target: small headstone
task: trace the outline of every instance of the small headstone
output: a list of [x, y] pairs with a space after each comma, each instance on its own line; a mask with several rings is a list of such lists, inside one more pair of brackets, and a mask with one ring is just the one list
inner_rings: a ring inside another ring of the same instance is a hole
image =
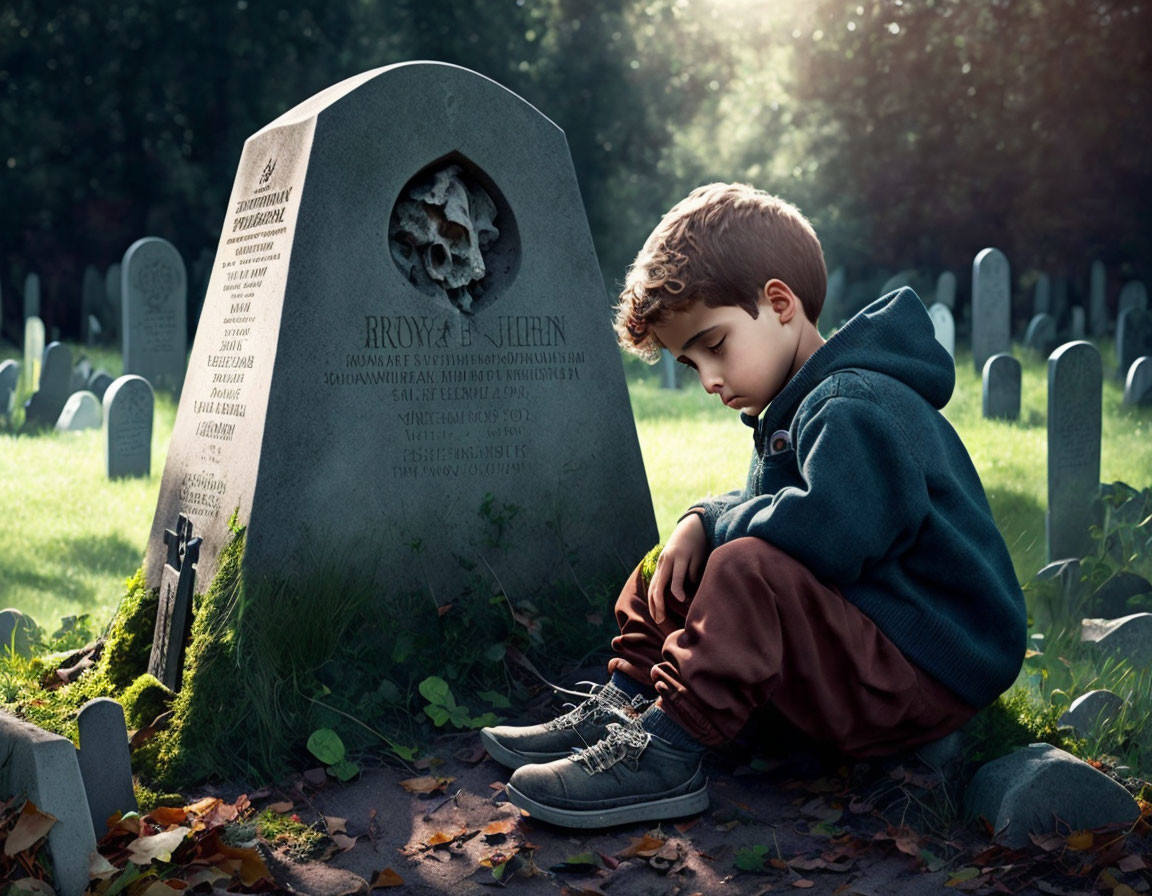
[[1128, 660], [1134, 669], [1139, 670], [1152, 666], [1152, 613], [1143, 612], [1115, 619], [1089, 618], [1081, 621], [1081, 641], [1093, 645], [1095, 651], [1105, 656]]
[[1119, 696], [1106, 689], [1091, 690], [1075, 699], [1057, 721], [1059, 725], [1072, 727], [1078, 736], [1084, 737], [1090, 734], [1101, 725], [1115, 719], [1124, 704]]
[[936, 302], [927, 309], [933, 324], [935, 337], [946, 349], [951, 357], [955, 358], [955, 323], [952, 312], [948, 306], [942, 303]]
[[[184, 263], [179, 253], [171, 243], [157, 237], [147, 237], [133, 243], [125, 253], [122, 265], [122, 336], [124, 373], [143, 376], [155, 387], [179, 392], [184, 378], [187, 349], [187, 281]], [[234, 273], [246, 273], [245, 268]]]
[[1048, 313], [1039, 313], [1033, 317], [1028, 326], [1025, 334], [1024, 343], [1027, 348], [1044, 356], [1049, 355], [1058, 344], [1056, 323], [1054, 318]]
[[78, 761], [86, 793], [93, 830], [101, 838], [107, 831], [107, 820], [116, 813], [126, 814], [138, 810], [134, 792], [128, 738], [123, 707], [113, 699], [102, 697], [88, 701], [80, 708], [77, 719], [79, 739]]
[[1052, 313], [1051, 290], [1051, 280], [1047, 274], [1040, 274], [1034, 285], [1033, 294], [1033, 316]]
[[26, 421], [51, 426], [55, 424], [70, 394], [72, 373], [71, 350], [68, 345], [54, 341], [45, 348], [43, 368], [38, 389], [25, 404]]
[[953, 311], [955, 310], [955, 305], [956, 287], [957, 283], [955, 274], [950, 271], [944, 271], [938, 277], [937, 282], [934, 303], [941, 304]]
[[147, 671], [173, 692], [180, 690], [184, 653], [192, 619], [192, 596], [195, 583], [195, 570], [202, 538], [192, 538], [192, 525], [186, 516], [180, 514], [176, 531], [166, 530], [164, 540], [167, 550], [167, 558], [162, 574], [153, 644]]
[[1147, 289], [1142, 281], [1129, 281], [1122, 288], [1119, 297], [1117, 315], [1121, 314], [1128, 308], [1136, 308], [1140, 310], [1148, 310], [1149, 306]]
[[678, 388], [678, 363], [673, 355], [666, 349], [661, 350], [661, 359], [660, 364], [662, 376], [661, 385], [663, 389], [674, 390]]
[[93, 345], [93, 335], [91, 329], [91, 319], [103, 305], [104, 286], [99, 273], [93, 265], [86, 265], [83, 275], [81, 294], [81, 334], [84, 344]]
[[[76, 749], [69, 739], [49, 732], [29, 722], [25, 722], [6, 712], [0, 711], [0, 742], [3, 746], [4, 760], [0, 765], [0, 795], [25, 795], [43, 812], [55, 817], [56, 821], [47, 832], [47, 843], [53, 871], [52, 891], [63, 896], [79, 896], [87, 891], [89, 880], [89, 859], [97, 847]], [[32, 893], [48, 890], [27, 890]]]
[[87, 389], [97, 396], [102, 402], [107, 391], [113, 381], [113, 377], [108, 372], [103, 369], [97, 369], [90, 377], [87, 384]]
[[1089, 323], [1093, 337], [1101, 337], [1107, 335], [1109, 328], [1109, 323], [1106, 292], [1107, 280], [1106, 268], [1102, 262], [1098, 260], [1092, 263], [1090, 275], [1089, 304]]
[[1046, 522], [1048, 560], [1087, 556], [1092, 546], [1089, 530], [1093, 522], [1092, 503], [1099, 489], [1102, 421], [1102, 363], [1099, 351], [1089, 342], [1074, 342], [1060, 346], [1048, 360], [1048, 508]]
[[1142, 405], [1152, 403], [1152, 357], [1143, 356], [1136, 359], [1130, 366], [1125, 382], [1123, 401], [1124, 405]]
[[41, 309], [40, 286], [39, 275], [33, 272], [28, 274], [25, 279], [24, 284], [23, 306], [24, 310], [23, 318], [26, 320], [32, 317], [39, 317]]
[[982, 373], [982, 413], [985, 418], [992, 419], [1015, 420], [1019, 418], [1021, 403], [1022, 368], [1020, 362], [1010, 354], [1000, 353], [993, 356], [986, 361]]
[[119, 336], [122, 316], [122, 306], [121, 297], [122, 283], [121, 264], [117, 262], [110, 265], [105, 275], [105, 302], [100, 315], [106, 337], [110, 340], [114, 340]]
[[1117, 377], [1123, 381], [1135, 360], [1140, 357], [1152, 354], [1152, 311], [1135, 308], [1128, 308], [1118, 317], [1115, 345], [1118, 364], [1117, 369]]
[[39, 317], [30, 317], [25, 320], [23, 349], [24, 355], [23, 374], [25, 378], [24, 387], [29, 392], [36, 390], [39, 386], [45, 347], [45, 326]]
[[1140, 817], [1140, 807], [1124, 787], [1087, 763], [1049, 744], [1037, 743], [985, 764], [975, 773], [965, 793], [966, 812], [970, 818], [983, 817], [991, 824], [996, 843], [1018, 850], [1030, 844], [1030, 834], [1052, 833], [1060, 823], [1072, 830], [1080, 830], [1114, 824], [1129, 824]]
[[8, 608], [0, 611], [0, 651], [11, 651], [17, 655], [26, 657], [30, 656], [38, 635], [36, 622], [29, 616], [14, 608]]
[[1069, 330], [1071, 341], [1083, 340], [1086, 335], [1086, 315], [1083, 307], [1078, 305], [1072, 307], [1070, 314], [1070, 323]]
[[100, 428], [102, 423], [102, 410], [100, 400], [92, 392], [84, 390], [73, 393], [67, 400], [54, 426], [57, 431], [75, 431]]
[[1009, 263], [1004, 254], [995, 248], [986, 248], [977, 255], [973, 263], [972, 296], [972, 343], [973, 359], [976, 370], [981, 371], [986, 361], [993, 355], [1011, 352], [1011, 303]]
[[112, 382], [103, 395], [103, 430], [106, 462], [105, 467], [107, 478], [127, 476], [146, 476], [150, 475], [151, 449], [154, 408], [154, 394], [148, 382], [139, 376], [125, 375]]
[[20, 376], [20, 363], [14, 360], [8, 360], [0, 363], [0, 416], [8, 417], [13, 409]]

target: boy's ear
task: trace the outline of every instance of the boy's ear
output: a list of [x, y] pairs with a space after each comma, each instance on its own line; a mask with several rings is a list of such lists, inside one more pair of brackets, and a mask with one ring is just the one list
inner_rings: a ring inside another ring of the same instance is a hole
[[795, 315], [801, 304], [799, 299], [787, 284], [778, 279], [771, 279], [763, 287], [761, 298], [761, 304], [768, 304], [774, 313], [778, 315], [781, 323], [788, 323]]

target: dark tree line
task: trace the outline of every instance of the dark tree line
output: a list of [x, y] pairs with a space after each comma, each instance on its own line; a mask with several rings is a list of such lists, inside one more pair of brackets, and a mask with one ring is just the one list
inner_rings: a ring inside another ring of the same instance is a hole
[[76, 333], [82, 270], [89, 263], [105, 268], [142, 234], [164, 236], [192, 262], [205, 247], [214, 249], [243, 141], [268, 121], [324, 87], [363, 70], [407, 59], [439, 59], [487, 74], [534, 104], [565, 129], [609, 290], [663, 209], [696, 184], [709, 179], [745, 179], [797, 201], [816, 222], [832, 264], [845, 263], [854, 275], [908, 266], [965, 270], [978, 249], [997, 244], [1015, 264], [1078, 277], [1099, 256], [1118, 277], [1145, 276], [1152, 256], [1152, 73], [1147, 46], [1150, 12], [1137, 0], [829, 0], [807, 5], [738, 3], [733, 0], [357, 0], [345, 3], [276, 5], [263, 0], [0, 2], [0, 278], [6, 331], [13, 336], [25, 272], [42, 276], [44, 316], [67, 336]]

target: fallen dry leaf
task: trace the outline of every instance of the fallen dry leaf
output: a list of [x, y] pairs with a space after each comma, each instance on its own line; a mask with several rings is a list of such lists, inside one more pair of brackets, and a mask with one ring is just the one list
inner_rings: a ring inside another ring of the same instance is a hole
[[340, 833], [331, 833], [331, 838], [341, 852], [345, 852], [352, 849], [357, 841], [359, 837], [350, 837]]
[[437, 831], [424, 841], [425, 846], [432, 848], [452, 842], [456, 838], [441, 831]]
[[159, 826], [163, 827], [184, 825], [187, 820], [187, 813], [184, 808], [166, 807], [158, 807], [147, 814], [146, 818]]
[[347, 833], [347, 826], [346, 828], [347, 819], [336, 817], [323, 816], [329, 834], [332, 835], [339, 833]]
[[1119, 870], [1126, 873], [1143, 869], [1148, 867], [1146, 859], [1139, 855], [1133, 854], [1122, 858], [1116, 863]]
[[420, 794], [433, 794], [443, 792], [447, 785], [456, 779], [452, 777], [420, 776], [399, 782], [401, 787], [411, 793]]
[[163, 881], [158, 880], [151, 883], [147, 888], [143, 890], [140, 896], [170, 896], [185, 889], [187, 885], [184, 881], [173, 880]]
[[267, 810], [280, 814], [284, 814], [291, 811], [294, 807], [294, 803], [291, 801], [280, 801], [267, 805]]
[[38, 809], [32, 801], [28, 799], [23, 807], [16, 825], [8, 835], [4, 847], [4, 854], [10, 857], [14, 856], [34, 845], [37, 841], [46, 836], [48, 832], [57, 819], [53, 816]]
[[665, 844], [665, 840], [646, 833], [642, 838], [631, 838], [630, 844], [623, 850], [615, 854], [620, 858], [626, 858], [636, 856], [648, 858], [657, 855]]
[[379, 889], [403, 886], [405, 882], [401, 876], [390, 867], [388, 867], [378, 872], [377, 872], [370, 886], [370, 889]]
[[1084, 851], [1092, 848], [1095, 839], [1094, 834], [1090, 831], [1078, 831], [1069, 834], [1066, 841], [1069, 849], [1077, 851]]
[[169, 861], [174, 850], [179, 847], [187, 835], [191, 833], [191, 829], [186, 827], [177, 827], [167, 831], [153, 835], [140, 837], [128, 846], [128, 859], [138, 865], [147, 865], [154, 861]]
[[98, 852], [94, 852], [90, 855], [89, 862], [89, 879], [97, 879], [101, 880], [108, 879], [119, 873], [119, 869], [114, 866], [103, 856]]
[[806, 889], [814, 887], [814, 882], [808, 879], [802, 878], [792, 881], [791, 885], [796, 888]]

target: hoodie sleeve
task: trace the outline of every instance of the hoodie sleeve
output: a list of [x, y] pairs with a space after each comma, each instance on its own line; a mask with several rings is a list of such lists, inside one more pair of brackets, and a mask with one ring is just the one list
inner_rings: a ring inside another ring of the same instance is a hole
[[744, 490], [738, 489], [723, 494], [698, 501], [686, 512], [679, 518], [678, 522], [690, 515], [695, 514], [699, 516], [704, 527], [709, 548], [715, 546], [715, 532], [717, 521], [724, 513], [737, 505], [743, 500]]
[[866, 566], [914, 540], [929, 510], [929, 497], [923, 470], [901, 424], [868, 397], [838, 392], [809, 408], [799, 409], [795, 449], [803, 486], [788, 486], [772, 494], [755, 497], [727, 509], [716, 519], [713, 547], [746, 535], [761, 538], [796, 558], [819, 578], [834, 583], [857, 582]]

